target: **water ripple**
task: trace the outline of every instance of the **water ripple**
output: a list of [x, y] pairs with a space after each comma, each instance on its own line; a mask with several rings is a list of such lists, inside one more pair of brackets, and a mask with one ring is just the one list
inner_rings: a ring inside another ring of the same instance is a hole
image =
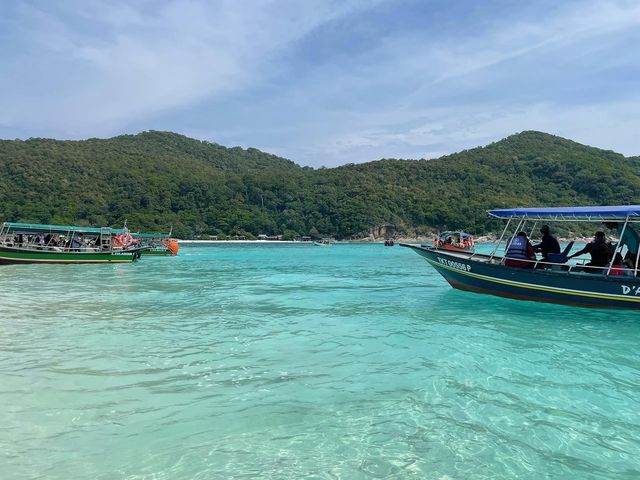
[[610, 312], [513, 301], [451, 290], [425, 262], [408, 250], [371, 245], [336, 245], [328, 250], [306, 246], [186, 247], [177, 258], [145, 259], [134, 265], [64, 266], [3, 266], [0, 270], [0, 403], [0, 456], [4, 478], [91, 479], [305, 478], [318, 479], [422, 478], [439, 479], [639, 478], [640, 474], [640, 367], [636, 358], [640, 327], [635, 312]]

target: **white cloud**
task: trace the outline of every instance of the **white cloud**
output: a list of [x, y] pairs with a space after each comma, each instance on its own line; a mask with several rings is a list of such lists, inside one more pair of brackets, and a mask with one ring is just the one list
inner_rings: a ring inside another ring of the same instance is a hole
[[66, 14], [29, 8], [20, 11], [30, 28], [28, 32], [46, 32], [37, 44], [43, 57], [56, 52], [61, 70], [46, 73], [34, 66], [34, 58], [14, 64], [15, 76], [42, 76], [37, 86], [20, 97], [9, 85], [3, 85], [1, 100], [4, 107], [0, 122], [25, 128], [54, 126], [76, 135], [97, 132], [105, 134], [133, 121], [165, 110], [237, 91], [263, 79], [272, 72], [270, 62], [287, 46], [318, 26], [363, 7], [364, 3], [355, 1], [305, 2], [283, 1], [279, 2], [263, 1], [248, 2], [191, 0], [167, 2], [162, 6], [154, 4], [150, 15], [143, 15], [141, 10], [120, 2], [109, 3], [97, 2], [79, 7], [80, 22], [68, 12], [79, 3], [72, 3]]
[[521, 21], [488, 35], [479, 41], [475, 39], [460, 46], [450, 46], [442, 56], [446, 57], [450, 68], [444, 68], [434, 81], [444, 81], [450, 78], [469, 74], [539, 50], [546, 50], [563, 47], [595, 37], [625, 30], [640, 25], [640, 4], [628, 2], [596, 1], [571, 5], [561, 10], [555, 15], [546, 20], [535, 22], [529, 20]]
[[[502, 18], [498, 14], [494, 20], [488, 23], [481, 35], [465, 33], [463, 24], [455, 34], [438, 38], [423, 36], [424, 32], [400, 32], [382, 41], [380, 45], [361, 56], [348, 71], [339, 72], [332, 66], [325, 76], [341, 74], [334, 83], [333, 91], [357, 91], [364, 86], [392, 84], [399, 87], [401, 94], [407, 93], [404, 103], [419, 101], [424, 97], [431, 98], [435, 93], [447, 88], [451, 80], [477, 82], [480, 72], [529, 55], [553, 55], [554, 51], [563, 50], [571, 56], [579, 55], [589, 41], [603, 36], [621, 34], [640, 25], [640, 4], [635, 2], [605, 1], [594, 0], [586, 2], [567, 3], [552, 14], [541, 18]], [[409, 92], [403, 91], [401, 82], [411, 83], [420, 78], [420, 87]], [[594, 58], [594, 63], [614, 61], [616, 56]], [[531, 68], [543, 68], [537, 59]], [[523, 72], [513, 71], [514, 77]]]
[[[624, 85], [625, 73], [609, 76], [608, 69], [638, 73], [640, 53], [633, 45], [640, 20], [640, 4], [634, 1], [599, 1], [561, 2], [546, 10], [544, 1], [505, 13], [493, 11], [488, 1], [483, 19], [460, 19], [456, 30], [438, 29], [429, 16], [436, 1], [417, 6], [414, 14], [424, 16], [424, 27], [387, 29], [387, 18], [375, 12], [384, 1], [349, 0], [259, 0], [240, 2], [233, 0], [173, 0], [160, 4], [146, 0], [65, 0], [40, 10], [23, 5], [11, 24], [20, 42], [18, 51], [2, 53], [7, 71], [0, 79], [0, 124], [8, 130], [62, 137], [104, 136], [153, 128], [177, 131], [223, 144], [261, 147], [303, 164], [330, 165], [389, 157], [431, 157], [496, 140], [516, 131], [538, 129], [627, 153], [640, 152], [640, 142], [633, 131], [639, 119], [635, 111], [640, 92]], [[365, 22], [370, 37], [350, 37], [357, 22]], [[384, 15], [394, 15], [395, 3], [389, 2]], [[300, 44], [309, 58], [298, 59]], [[323, 50], [316, 60], [314, 47]]]
[[422, 112], [423, 123], [408, 130], [367, 129], [328, 139], [323, 150], [314, 152], [314, 156], [325, 159], [324, 165], [330, 166], [355, 161], [365, 153], [378, 152], [377, 156], [368, 158], [432, 158], [497, 141], [512, 133], [527, 130], [536, 130], [554, 134], [602, 149], [610, 149], [629, 156], [640, 154], [637, 136], [637, 126], [640, 122], [640, 99], [605, 105], [594, 104], [568, 108], [564, 106], [545, 103], [516, 107], [495, 106], [491, 109], [475, 107], [466, 107], [435, 109], [429, 112]]
[[[321, 100], [343, 96], [352, 104], [349, 113], [339, 118], [339, 109], [334, 110], [329, 127], [308, 125], [318, 136], [300, 135], [306, 145], [291, 156], [305, 163], [332, 165], [388, 157], [428, 158], [491, 142], [521, 130], [541, 130], [628, 154], [640, 154], [640, 141], [635, 133], [640, 117], [636, 112], [640, 90], [628, 91], [613, 88], [597, 91], [592, 74], [612, 66], [636, 66], [640, 60], [640, 52], [633, 48], [609, 50], [606, 43], [611, 39], [621, 40], [640, 23], [640, 5], [634, 2], [609, 2], [593, 1], [564, 5], [548, 17], [496, 23], [481, 37], [466, 38], [462, 35], [425, 43], [413, 34], [394, 36], [376, 50], [365, 53], [367, 58], [319, 93]], [[352, 101], [366, 88], [379, 94]], [[596, 97], [576, 92], [593, 84]], [[625, 78], [603, 79], [614, 85]], [[323, 78], [336, 74], [333, 65]], [[313, 82], [323, 83], [320, 75]], [[300, 85], [302, 91], [308, 90], [307, 85]]]

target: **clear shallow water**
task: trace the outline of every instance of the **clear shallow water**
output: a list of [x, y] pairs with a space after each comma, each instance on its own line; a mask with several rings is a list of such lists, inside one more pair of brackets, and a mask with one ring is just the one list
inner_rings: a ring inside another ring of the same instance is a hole
[[182, 248], [177, 258], [146, 258], [134, 265], [65, 266], [3, 266], [0, 270], [0, 454], [2, 479], [43, 478], [51, 479], [332, 478], [510, 479], [514, 478], [633, 479], [640, 478], [640, 318], [639, 313], [599, 311], [515, 301], [455, 291], [416, 254], [401, 247], [386, 248], [380, 245], [288, 246], [232, 245]]

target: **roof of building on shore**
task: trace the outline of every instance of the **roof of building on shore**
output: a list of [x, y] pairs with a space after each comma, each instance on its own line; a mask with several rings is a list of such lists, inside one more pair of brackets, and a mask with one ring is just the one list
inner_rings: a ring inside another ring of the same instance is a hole
[[589, 206], [567, 207], [548, 207], [501, 209], [489, 210], [488, 214], [494, 217], [504, 219], [516, 218], [554, 221], [587, 221], [591, 220], [604, 221], [623, 221], [628, 220], [634, 222], [640, 222], [640, 205], [623, 205], [621, 206]]

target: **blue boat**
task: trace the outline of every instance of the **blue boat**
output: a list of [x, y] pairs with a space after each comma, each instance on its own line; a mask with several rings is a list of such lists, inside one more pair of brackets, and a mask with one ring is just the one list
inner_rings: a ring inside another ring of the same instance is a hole
[[[579, 207], [526, 208], [490, 210], [489, 215], [508, 222], [492, 254], [447, 251], [433, 247], [400, 244], [417, 252], [442, 275], [453, 288], [515, 299], [588, 307], [607, 308], [640, 309], [640, 281], [638, 265], [640, 255], [636, 255], [632, 265], [608, 265], [604, 267], [588, 267], [582, 264], [568, 262], [568, 254], [573, 242], [561, 254], [549, 255], [548, 261], [529, 260], [531, 268], [512, 267], [505, 264], [508, 257], [496, 255], [503, 241], [508, 244], [512, 237], [507, 232], [518, 232], [530, 228], [533, 232], [537, 222], [614, 222], [623, 227], [619, 230], [621, 239], [627, 229], [640, 222], [640, 205], [625, 206]], [[612, 258], [625, 254], [625, 246], [619, 241], [614, 250]]]

